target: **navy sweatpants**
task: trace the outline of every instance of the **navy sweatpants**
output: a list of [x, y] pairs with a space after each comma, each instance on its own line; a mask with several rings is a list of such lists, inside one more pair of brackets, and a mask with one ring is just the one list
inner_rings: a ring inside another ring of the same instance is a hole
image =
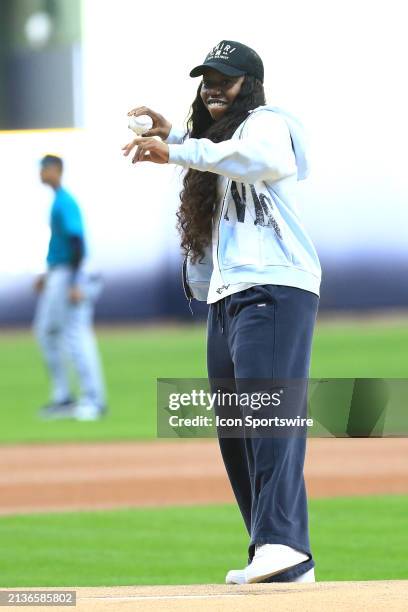
[[[207, 364], [210, 383], [214, 379], [229, 379], [235, 381], [238, 394], [246, 390], [242, 387], [246, 379], [303, 379], [308, 378], [312, 339], [319, 299], [315, 294], [296, 288], [279, 285], [260, 285], [231, 295], [210, 306], [208, 315]], [[288, 582], [312, 568], [314, 564], [309, 542], [307, 500], [303, 473], [306, 444], [306, 436], [274, 437], [248, 437], [228, 438], [219, 436], [220, 449], [230, 482], [250, 537], [248, 561], [252, 560], [256, 545], [271, 543], [288, 545], [308, 555], [308, 560], [272, 578], [273, 581]]]

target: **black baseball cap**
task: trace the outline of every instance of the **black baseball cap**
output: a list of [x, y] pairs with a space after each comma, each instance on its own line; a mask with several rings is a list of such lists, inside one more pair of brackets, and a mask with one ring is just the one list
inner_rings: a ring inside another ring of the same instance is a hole
[[222, 40], [208, 53], [203, 63], [193, 68], [190, 72], [190, 77], [196, 77], [202, 75], [205, 68], [213, 68], [226, 75], [231, 76], [240, 76], [247, 74], [254, 76], [263, 83], [264, 77], [264, 70], [263, 63], [259, 55], [251, 48], [243, 44], [236, 41], [226, 40]]

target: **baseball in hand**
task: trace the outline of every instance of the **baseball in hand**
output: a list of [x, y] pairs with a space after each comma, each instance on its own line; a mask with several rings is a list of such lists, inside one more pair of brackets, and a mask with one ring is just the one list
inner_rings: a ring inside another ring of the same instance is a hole
[[137, 116], [131, 115], [129, 119], [128, 127], [138, 136], [140, 136], [147, 131], [152, 128], [153, 123], [151, 117], [147, 115], [143, 115]]

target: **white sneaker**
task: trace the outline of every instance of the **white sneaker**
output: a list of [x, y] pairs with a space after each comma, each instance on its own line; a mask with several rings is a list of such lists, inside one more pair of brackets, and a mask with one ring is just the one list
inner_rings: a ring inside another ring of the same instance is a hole
[[[261, 577], [258, 577], [258, 580], [252, 580], [252, 582], [260, 581], [291, 567], [303, 561], [307, 560], [307, 556], [289, 547], [282, 545], [266, 545], [274, 548], [274, 550], [268, 549], [266, 551], [269, 555], [269, 557], [276, 556], [280, 553], [280, 558], [275, 560], [279, 562], [279, 569]], [[225, 580], [226, 584], [246, 584], [248, 576], [247, 570], [252, 566], [256, 555], [255, 553], [252, 563], [246, 568], [238, 570], [230, 570], [227, 574]], [[289, 582], [315, 582], [315, 578], [314, 567], [300, 576]], [[265, 553], [261, 555], [258, 554], [258, 561], [257, 559], [258, 569], [260, 566], [260, 557], [265, 558]], [[286, 564], [291, 563], [291, 565], [287, 565], [287, 567], [282, 567], [282, 563]], [[272, 559], [273, 565], [276, 566], [276, 561]], [[258, 547], [256, 553], [260, 549], [264, 547]], [[252, 575], [254, 572], [254, 568], [252, 567]]]
[[256, 583], [266, 579], [278, 573], [280, 573], [304, 561], [308, 560], [309, 556], [288, 546], [279, 544], [266, 544], [257, 547], [252, 561], [245, 569], [245, 583]]

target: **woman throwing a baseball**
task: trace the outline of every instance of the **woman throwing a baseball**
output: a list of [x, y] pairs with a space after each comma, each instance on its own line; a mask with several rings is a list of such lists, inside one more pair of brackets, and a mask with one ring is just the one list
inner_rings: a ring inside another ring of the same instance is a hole
[[[296, 182], [307, 177], [308, 169], [301, 124], [290, 114], [266, 103], [263, 85], [264, 73], [262, 60], [254, 50], [239, 42], [223, 40], [209, 52], [204, 62], [191, 70], [190, 75], [201, 79], [185, 130], [178, 130], [160, 115], [145, 107], [135, 108], [128, 115], [149, 115], [153, 121], [152, 128], [123, 148], [125, 156], [133, 152], [133, 163], [146, 162], [178, 164], [185, 169], [177, 216], [182, 248], [185, 254], [184, 275], [187, 295], [209, 303], [207, 356], [209, 380], [232, 379], [238, 393], [257, 390], [252, 381], [308, 379], [313, 330], [318, 307], [321, 270], [316, 252], [299, 218], [296, 203]], [[307, 503], [303, 472], [306, 443], [305, 435], [227, 437], [219, 433], [219, 444], [229, 479], [250, 537], [247, 566], [241, 570], [230, 570], [226, 577], [227, 583], [314, 581], [314, 562], [309, 542]], [[304, 415], [305, 403], [302, 399], [296, 413]]]

